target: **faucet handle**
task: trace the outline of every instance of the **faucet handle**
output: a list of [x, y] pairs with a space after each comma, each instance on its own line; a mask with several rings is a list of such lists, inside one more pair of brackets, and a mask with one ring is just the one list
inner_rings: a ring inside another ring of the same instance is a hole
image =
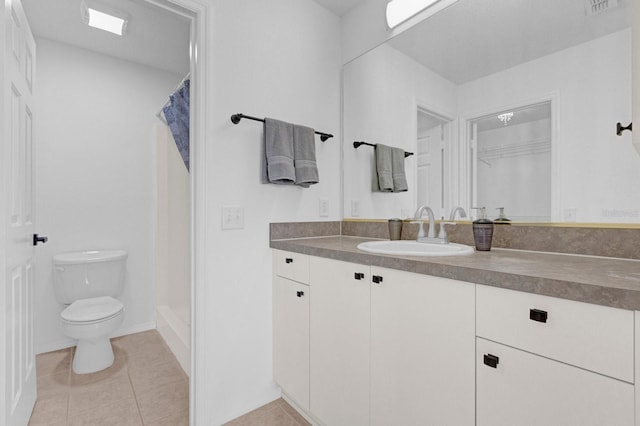
[[445, 225], [456, 225], [456, 222], [446, 221], [441, 221], [440, 224], [440, 229], [439, 233], [438, 238], [442, 240], [446, 243], [448, 243], [448, 236], [447, 234]]
[[419, 228], [417, 238], [425, 237], [424, 226], [424, 222], [420, 220], [413, 220], [415, 221], [411, 221], [408, 223], [415, 224], [419, 224]]

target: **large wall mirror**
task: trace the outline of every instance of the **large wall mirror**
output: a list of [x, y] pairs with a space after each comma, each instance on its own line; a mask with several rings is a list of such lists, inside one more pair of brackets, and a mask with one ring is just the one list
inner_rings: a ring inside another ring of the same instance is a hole
[[[640, 157], [633, 146], [631, 131], [616, 135], [616, 123], [629, 124], [632, 120], [632, 25], [631, 0], [610, 1], [594, 9], [590, 0], [461, 0], [343, 66], [344, 217], [381, 218], [410, 217], [419, 205], [430, 205], [438, 217], [448, 217], [454, 207], [486, 207], [490, 218], [496, 218], [503, 207], [505, 216], [515, 221], [614, 223], [640, 223]], [[354, 149], [353, 141], [390, 145], [415, 154], [406, 158], [404, 166], [410, 190], [406, 192], [386, 193], [375, 191], [376, 167], [374, 149], [366, 145]]]

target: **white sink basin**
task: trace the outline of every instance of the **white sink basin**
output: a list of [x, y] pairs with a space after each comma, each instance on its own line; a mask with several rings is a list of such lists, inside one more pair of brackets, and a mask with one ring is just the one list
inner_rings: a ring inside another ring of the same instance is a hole
[[364, 251], [373, 253], [394, 255], [429, 256], [427, 257], [468, 255], [474, 252], [474, 248], [470, 246], [454, 243], [444, 244], [426, 243], [408, 240], [395, 240], [393, 241], [372, 241], [359, 244], [357, 248]]

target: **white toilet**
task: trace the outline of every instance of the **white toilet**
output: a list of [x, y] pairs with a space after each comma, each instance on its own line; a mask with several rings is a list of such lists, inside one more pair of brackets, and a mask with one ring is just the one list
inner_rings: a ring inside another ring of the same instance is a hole
[[73, 372], [80, 374], [91, 373], [107, 368], [113, 364], [114, 356], [109, 337], [123, 322], [123, 303], [115, 298], [121, 295], [124, 287], [126, 252], [122, 250], [109, 250], [107, 251], [88, 251], [59, 254], [53, 257], [54, 288], [58, 301], [67, 306], [60, 316], [63, 329], [66, 335], [78, 341], [73, 361]]

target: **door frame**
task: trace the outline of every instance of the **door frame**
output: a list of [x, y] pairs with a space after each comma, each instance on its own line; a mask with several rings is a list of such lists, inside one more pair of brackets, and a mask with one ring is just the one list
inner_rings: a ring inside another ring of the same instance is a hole
[[560, 119], [559, 108], [560, 94], [556, 91], [538, 96], [519, 100], [505, 104], [489, 105], [478, 111], [461, 115], [460, 126], [461, 164], [466, 165], [460, 169], [465, 173], [460, 179], [461, 191], [464, 202], [471, 208], [475, 202], [476, 192], [474, 188], [476, 178], [474, 175], [476, 168], [473, 164], [475, 154], [471, 154], [472, 150], [472, 133], [470, 129], [474, 121], [486, 116], [490, 116], [500, 111], [521, 109], [534, 104], [550, 103], [551, 113], [551, 222], [558, 222], [562, 220], [562, 193], [561, 176], [559, 171], [561, 144], [558, 133]]
[[[414, 151], [417, 157], [419, 155], [418, 146], [417, 113], [422, 112], [438, 118], [445, 122], [446, 136], [444, 141], [445, 147], [443, 163], [441, 166], [446, 168], [444, 175], [445, 182], [442, 183], [445, 189], [444, 201], [445, 207], [458, 205], [458, 171], [459, 167], [458, 154], [458, 144], [455, 142], [458, 140], [457, 123], [456, 115], [453, 113], [416, 97], [413, 99], [412, 122], [412, 128], [414, 132], [414, 141], [415, 139]], [[418, 159], [416, 158], [416, 168], [414, 186], [415, 189], [413, 202], [416, 209], [418, 208], [418, 173], [417, 169], [418, 165]]]
[[190, 141], [190, 226], [191, 262], [190, 302], [191, 306], [190, 347], [189, 420], [191, 425], [195, 425], [199, 419], [197, 415], [200, 407], [206, 407], [206, 377], [197, 371], [206, 371], [204, 367], [206, 347], [204, 329], [198, 325], [205, 323], [204, 318], [206, 305], [204, 296], [206, 288], [206, 204], [206, 141], [211, 139], [205, 120], [210, 109], [209, 82], [209, 38], [213, 8], [204, 0], [145, 0], [146, 2], [166, 9], [178, 14], [184, 14], [177, 7], [185, 9], [191, 13], [191, 37], [192, 51], [190, 68], [191, 72]]

